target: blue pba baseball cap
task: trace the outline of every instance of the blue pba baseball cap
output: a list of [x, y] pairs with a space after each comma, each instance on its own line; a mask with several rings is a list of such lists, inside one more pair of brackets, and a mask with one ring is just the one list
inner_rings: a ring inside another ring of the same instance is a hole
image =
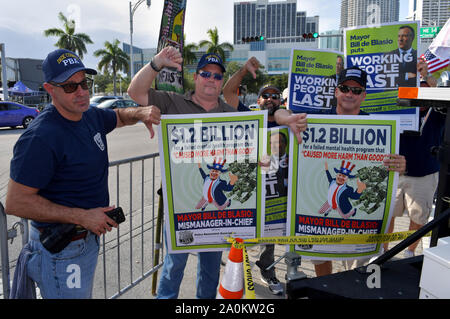
[[88, 74], [92, 75], [96, 75], [97, 71], [93, 69], [86, 68], [79, 57], [73, 52], [69, 50], [63, 49], [58, 49], [48, 54], [42, 65], [43, 73], [44, 71], [44, 78], [45, 82], [51, 82], [60, 83], [64, 82], [70, 78], [74, 74], [80, 71], [84, 71]]
[[224, 74], [226, 70], [223, 64], [223, 63], [222, 59], [217, 55], [212, 53], [208, 53], [206, 54], [205, 54], [201, 57], [197, 66], [197, 71], [198, 71], [204, 67], [209, 64], [215, 64], [219, 66], [222, 70], [222, 71]]

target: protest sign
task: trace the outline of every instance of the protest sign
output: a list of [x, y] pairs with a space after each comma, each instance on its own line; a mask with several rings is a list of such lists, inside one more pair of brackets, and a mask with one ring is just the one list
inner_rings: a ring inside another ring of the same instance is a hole
[[263, 236], [286, 236], [286, 218], [288, 179], [289, 143], [289, 128], [281, 126], [268, 129], [268, 149], [267, 154], [271, 155], [268, 160], [269, 166], [262, 171], [266, 174], [265, 179], [265, 189], [265, 219], [264, 232]]
[[[186, 0], [165, 0], [162, 14], [159, 38], [157, 48], [157, 52], [159, 52], [167, 46], [172, 46], [176, 48], [181, 52], [183, 52], [184, 40], [184, 27], [186, 4]], [[183, 70], [179, 71], [171, 68], [163, 68], [158, 74], [155, 81], [155, 86], [158, 90], [171, 91], [179, 93], [184, 93]]]
[[295, 112], [318, 113], [329, 113], [332, 106], [335, 105], [334, 90], [337, 84], [336, 71], [337, 67], [339, 72], [343, 66], [337, 64], [337, 59], [341, 64], [343, 61], [342, 53], [336, 51], [306, 50], [293, 49], [291, 55], [291, 67], [289, 77], [289, 87], [288, 108]]
[[258, 162], [266, 148], [266, 134], [267, 111], [252, 112], [179, 115], [162, 115], [159, 134], [166, 233], [169, 252], [173, 253], [191, 251], [215, 251], [229, 248], [225, 238], [232, 235], [243, 239], [261, 236], [264, 207], [264, 201], [262, 188], [264, 184], [264, 176], [261, 172]]
[[358, 27], [345, 29], [344, 40], [347, 67], [356, 66], [366, 71], [368, 75], [366, 100], [361, 104], [361, 109], [368, 113], [401, 115], [400, 130], [418, 130], [418, 108], [408, 108], [397, 106], [398, 87], [419, 87], [419, 75], [417, 71], [417, 49], [419, 41], [418, 28], [418, 21], [403, 23], [399, 22], [367, 27]]
[[[396, 117], [373, 116], [369, 117], [353, 116], [316, 116], [308, 116], [308, 128], [303, 134], [303, 144], [291, 143], [289, 168], [291, 177], [288, 189], [288, 236], [367, 234], [380, 234], [386, 232], [393, 207], [398, 173], [388, 172], [381, 163], [387, 154], [398, 153], [398, 130]], [[314, 259], [343, 259], [369, 256], [378, 252], [381, 244], [356, 244], [354, 245], [291, 245], [291, 250]]]

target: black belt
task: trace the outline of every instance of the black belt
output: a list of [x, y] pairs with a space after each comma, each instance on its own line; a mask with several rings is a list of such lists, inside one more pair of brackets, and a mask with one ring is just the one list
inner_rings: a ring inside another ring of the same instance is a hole
[[[70, 241], [74, 241], [86, 238], [88, 233], [88, 231], [86, 230], [79, 230], [77, 234], [76, 235], [72, 237]], [[37, 228], [40, 233], [44, 233], [42, 232], [46, 229], [44, 228], [39, 228], [39, 227]]]

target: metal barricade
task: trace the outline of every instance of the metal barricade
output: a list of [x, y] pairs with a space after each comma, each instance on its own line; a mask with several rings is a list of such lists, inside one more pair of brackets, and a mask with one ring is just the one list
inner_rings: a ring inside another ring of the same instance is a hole
[[[97, 271], [93, 294], [94, 298], [99, 297], [100, 288], [103, 288], [103, 298], [116, 298], [127, 292], [159, 269], [163, 265], [158, 260], [157, 265], [153, 265], [155, 252], [163, 248], [158, 242], [156, 237], [158, 200], [157, 191], [161, 184], [161, 178], [155, 174], [160, 173], [158, 157], [159, 153], [111, 162], [110, 166], [109, 187], [111, 199], [109, 203], [115, 203], [116, 207], [122, 207], [126, 216], [126, 221], [120, 225], [118, 229], [103, 236], [100, 248], [100, 257], [102, 261], [102, 267], [97, 267]], [[150, 162], [150, 171], [145, 169], [145, 162]], [[150, 284], [146, 292], [150, 295]]]
[[5, 214], [3, 205], [0, 201], [0, 247], [1, 257], [2, 289], [1, 295], [6, 296], [3, 298], [9, 298], [10, 286], [9, 284], [10, 280], [9, 257], [8, 250], [8, 240], [7, 221], [6, 214]]
[[[158, 153], [110, 162], [109, 177], [109, 184], [110, 202], [117, 207], [122, 207], [127, 219], [118, 228], [101, 237], [98, 263], [94, 281], [93, 298], [117, 298], [127, 293], [132, 293], [131, 289], [156, 272], [161, 267], [164, 253], [160, 230], [157, 226], [158, 220], [158, 201], [159, 197], [156, 193], [161, 184]], [[8, 240], [12, 240], [17, 234], [18, 225], [22, 234], [22, 247], [28, 240], [28, 221], [23, 219], [8, 230], [7, 217], [0, 201], [0, 239], [1, 261], [1, 276], [3, 287], [0, 292], [0, 298], [9, 299], [10, 282], [17, 258], [10, 260]], [[151, 284], [146, 284], [145, 296], [130, 295], [135, 298], [144, 297], [150, 297], [150, 290]], [[14, 255], [19, 255], [21, 247], [17, 247]]]

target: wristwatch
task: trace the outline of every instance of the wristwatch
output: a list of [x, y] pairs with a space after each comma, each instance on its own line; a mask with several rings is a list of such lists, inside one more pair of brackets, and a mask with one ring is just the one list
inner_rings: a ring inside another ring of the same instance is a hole
[[150, 62], [150, 65], [152, 69], [156, 72], [160, 72], [162, 68], [163, 67], [159, 68], [158, 68], [154, 62], [154, 58], [152, 58]]

